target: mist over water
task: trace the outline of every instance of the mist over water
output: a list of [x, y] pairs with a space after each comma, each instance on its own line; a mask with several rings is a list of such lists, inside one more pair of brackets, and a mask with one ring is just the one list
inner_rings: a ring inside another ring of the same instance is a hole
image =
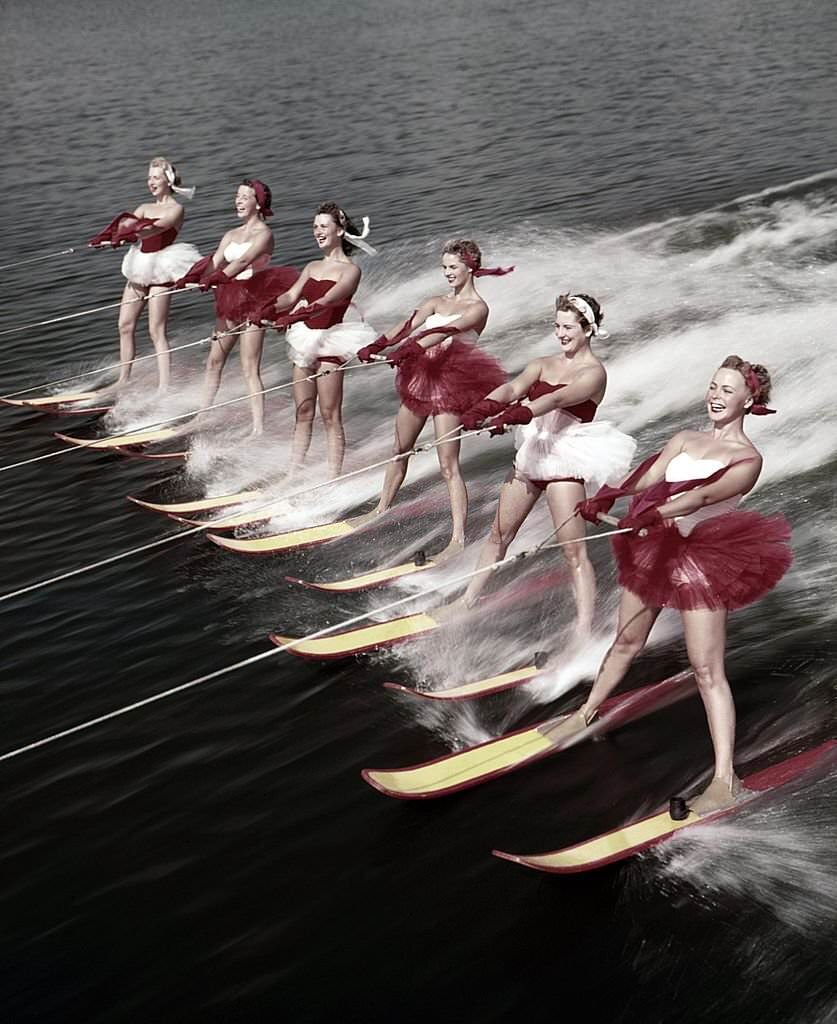
[[[512, 373], [551, 349], [554, 295], [569, 289], [593, 293], [605, 308], [608, 390], [600, 416], [636, 437], [641, 458], [679, 429], [704, 423], [703, 392], [714, 369], [731, 352], [770, 367], [776, 415], [747, 422], [765, 467], [745, 506], [792, 521], [795, 563], [774, 593], [730, 617], [726, 667], [738, 701], [738, 765], [751, 772], [834, 735], [835, 512], [837, 199], [833, 10], [817, 2], [641, 6], [621, 2], [455, 6], [440, 3], [282, 4], [146, 6], [140, 11], [83, 0], [71, 23], [47, 0], [2, 9], [10, 101], [1, 112], [7, 209], [1, 263], [82, 243], [118, 211], [142, 201], [147, 158], [165, 152], [198, 190], [181, 237], [207, 252], [234, 221], [231, 200], [242, 175], [262, 176], [275, 189], [276, 264], [311, 259], [310, 212], [327, 197], [371, 218], [379, 258], [364, 258], [357, 308], [376, 329], [389, 328], [442, 286], [438, 255], [448, 236], [476, 236], [490, 265], [517, 265], [514, 275], [479, 282], [492, 313], [481, 342]], [[590, 542], [599, 589], [593, 642], [572, 647], [573, 600], [558, 550], [497, 573], [489, 592], [523, 588], [527, 599], [487, 608], [473, 621], [388, 652], [322, 665], [281, 655], [2, 765], [10, 824], [0, 845], [1, 990], [9, 1019], [114, 1020], [516, 1020], [580, 992], [591, 1020], [825, 1024], [834, 1018], [834, 773], [808, 778], [619, 868], [568, 878], [537, 876], [488, 857], [490, 848], [534, 852], [565, 846], [648, 812], [705, 781], [711, 759], [701, 702], [690, 697], [609, 736], [455, 797], [416, 806], [388, 801], [360, 781], [359, 768], [415, 764], [574, 708], [611, 638], [618, 597], [608, 541]], [[380, 591], [330, 596], [289, 584], [285, 576], [331, 580], [441, 549], [449, 535], [447, 498], [433, 451], [414, 457], [401, 501], [374, 531], [278, 559], [246, 559], [187, 538], [1, 605], [3, 751], [265, 651], [270, 629], [299, 635], [416, 596], [408, 610], [454, 596], [455, 578], [473, 568], [513, 455], [512, 437], [467, 439], [461, 455], [472, 504], [463, 558]], [[1, 474], [4, 592], [166, 536], [181, 528], [125, 502], [127, 493], [163, 501], [258, 486], [281, 501], [269, 528], [278, 531], [347, 516], [377, 499], [382, 469], [329, 485], [318, 425], [304, 482], [284, 481], [294, 412], [288, 388], [267, 396], [266, 437], [251, 441], [247, 401], [210, 413], [183, 466], [78, 450]], [[174, 388], [158, 400], [153, 359], [136, 368], [136, 385], [102, 421], [0, 412], [0, 467], [61, 447], [51, 433], [122, 432], [197, 408], [206, 350], [198, 345], [173, 355]], [[118, 301], [120, 254], [80, 250], [71, 256], [3, 271], [0, 330]], [[0, 394], [109, 364], [117, 357], [116, 310], [1, 337]], [[388, 458], [397, 399], [386, 366], [346, 373], [347, 473]], [[443, 705], [381, 690], [386, 679], [435, 690], [528, 664], [537, 650], [553, 655], [535, 683], [480, 701]], [[686, 666], [678, 617], [664, 613], [626, 688], [670, 677]], [[213, 328], [209, 298], [176, 295], [169, 326], [172, 346], [206, 337]], [[291, 376], [281, 337], [268, 335], [262, 373], [267, 388]], [[553, 530], [542, 501], [511, 550], [532, 549]], [[243, 393], [234, 353], [217, 400]]]

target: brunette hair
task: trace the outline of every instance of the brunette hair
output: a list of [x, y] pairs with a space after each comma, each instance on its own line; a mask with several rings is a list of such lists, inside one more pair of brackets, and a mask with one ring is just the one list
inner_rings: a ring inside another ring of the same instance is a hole
[[744, 379], [753, 398], [753, 404], [766, 405], [769, 399], [772, 385], [770, 374], [766, 367], [760, 364], [751, 363], [736, 355], [730, 355], [722, 362], [720, 368], [727, 368], [738, 371]]
[[449, 239], [444, 244], [443, 251], [443, 255], [450, 254], [458, 257], [473, 271], [480, 269], [482, 262], [482, 254], [480, 248], [477, 243], [470, 239]]
[[[597, 327], [602, 324], [604, 317], [600, 304], [594, 297], [584, 293], [579, 292], [559, 295], [555, 303], [555, 312], [563, 311], [575, 313], [579, 318], [580, 323], [584, 327]], [[572, 294], [581, 299], [589, 306], [593, 313], [595, 318], [595, 324], [589, 323], [587, 319], [575, 306], [571, 301]], [[604, 338], [608, 335], [605, 333]]]
[[[359, 230], [353, 221], [337, 203], [329, 201], [320, 204], [316, 211], [315, 215], [329, 215], [334, 221], [338, 227], [355, 235], [360, 234]], [[350, 256], [359, 249], [343, 236], [341, 242], [344, 254]]]

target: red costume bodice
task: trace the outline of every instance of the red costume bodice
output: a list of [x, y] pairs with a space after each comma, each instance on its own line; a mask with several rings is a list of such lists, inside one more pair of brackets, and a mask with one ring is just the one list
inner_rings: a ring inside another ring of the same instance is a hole
[[[592, 422], [596, 416], [597, 404], [591, 400], [587, 400], [572, 406], [559, 407], [561, 410], [572, 415], [584, 423]], [[567, 384], [559, 384], [555, 385], [539, 380], [532, 384], [527, 394], [530, 402], [567, 386]]]
[[172, 227], [156, 235], [143, 238], [140, 241], [140, 250], [145, 253], [151, 253], [160, 251], [173, 243], [177, 237], [178, 230]]
[[[326, 329], [341, 322], [350, 304], [350, 299], [346, 299], [328, 306], [324, 312], [306, 320], [306, 326], [313, 329]], [[302, 290], [302, 297], [310, 304], [314, 304], [332, 288], [337, 282], [325, 279], [319, 280], [309, 278], [304, 284]]]

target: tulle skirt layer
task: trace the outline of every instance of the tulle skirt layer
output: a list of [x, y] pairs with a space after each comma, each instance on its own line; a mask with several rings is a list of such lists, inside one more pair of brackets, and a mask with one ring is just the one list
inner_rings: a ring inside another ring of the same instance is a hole
[[424, 355], [409, 361], [398, 367], [396, 386], [401, 402], [416, 415], [425, 417], [442, 413], [462, 414], [506, 381], [506, 374], [499, 362], [470, 341], [456, 338], [428, 349]]
[[792, 562], [789, 524], [783, 516], [765, 517], [754, 511], [734, 511], [703, 520], [685, 537], [674, 525], [650, 530], [644, 538], [634, 533], [614, 536], [613, 546], [618, 566], [620, 584], [650, 606], [692, 610], [700, 608], [733, 610], [751, 603], [764, 595], [778, 583]]
[[559, 409], [536, 418], [515, 431], [515, 441], [518, 449], [515, 460], [515, 467], [518, 472], [532, 480], [545, 481], [566, 478], [583, 479], [589, 492], [595, 492], [601, 485], [623, 479], [630, 466], [637, 446], [634, 440], [605, 421], [584, 423]]
[[289, 358], [294, 365], [303, 368], [314, 368], [320, 360], [337, 361], [344, 362], [356, 354], [359, 349], [372, 343], [377, 336], [375, 330], [368, 324], [362, 321], [337, 323], [328, 329], [313, 329], [302, 323], [292, 324], [286, 331]]
[[215, 302], [217, 315], [222, 319], [238, 324], [248, 321], [258, 323], [264, 306], [288, 290], [300, 274], [294, 267], [276, 266], [257, 272], [248, 279], [233, 279], [215, 288]]
[[187, 243], [176, 242], [156, 252], [142, 252], [138, 244], [131, 246], [125, 254], [121, 267], [122, 275], [129, 281], [140, 286], [163, 285], [172, 284], [186, 273], [201, 256], [196, 247]]

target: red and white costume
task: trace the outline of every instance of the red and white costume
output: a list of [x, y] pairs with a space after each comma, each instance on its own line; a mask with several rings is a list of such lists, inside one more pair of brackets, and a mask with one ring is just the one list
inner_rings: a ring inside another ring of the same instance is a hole
[[[506, 382], [506, 373], [497, 360], [480, 349], [475, 343], [478, 336], [474, 331], [458, 332], [451, 337], [425, 350], [422, 354], [399, 365], [395, 383], [402, 404], [419, 416], [426, 417], [443, 413], [461, 415], [493, 390]], [[447, 315], [432, 313], [421, 327], [421, 334], [432, 333], [433, 329], [452, 325], [462, 314]]]
[[148, 287], [153, 285], [162, 286], [170, 286], [187, 272], [194, 263], [202, 257], [196, 247], [188, 243], [176, 242], [178, 232], [176, 228], [170, 228], [158, 234], [144, 238], [129, 248], [122, 261], [121, 270], [124, 277], [133, 284]]
[[[372, 327], [361, 319], [344, 322], [344, 317], [352, 304], [350, 298], [322, 307], [322, 311], [316, 313], [303, 322], [292, 323], [286, 331], [289, 358], [294, 365], [303, 368], [313, 368], [319, 362], [343, 363], [354, 356], [359, 349], [371, 343], [377, 335]], [[302, 305], [296, 309], [315, 304], [336, 284], [334, 280], [308, 278], [302, 287]]]
[[[737, 510], [740, 494], [668, 522], [665, 526], [649, 529], [643, 537], [637, 532], [615, 536], [613, 542], [621, 585], [639, 597], [650, 607], [669, 607], [681, 610], [740, 608], [762, 597], [778, 583], [792, 562], [789, 524], [782, 515], [766, 517], [754, 511]], [[719, 476], [729, 467], [716, 460], [695, 458], [682, 451], [669, 461], [664, 477], [677, 493], [690, 489], [684, 482], [699, 486], [710, 477]], [[631, 504], [634, 509], [644, 492], [640, 492]]]
[[[515, 429], [516, 456], [515, 461], [516, 472], [542, 488], [555, 481], [570, 480], [585, 484], [586, 489], [595, 491], [603, 484], [623, 478], [634, 456], [637, 442], [607, 422], [593, 423], [598, 408], [595, 402], [588, 400], [572, 406], [554, 409]], [[539, 380], [530, 387], [527, 398], [532, 401], [562, 388]]]

